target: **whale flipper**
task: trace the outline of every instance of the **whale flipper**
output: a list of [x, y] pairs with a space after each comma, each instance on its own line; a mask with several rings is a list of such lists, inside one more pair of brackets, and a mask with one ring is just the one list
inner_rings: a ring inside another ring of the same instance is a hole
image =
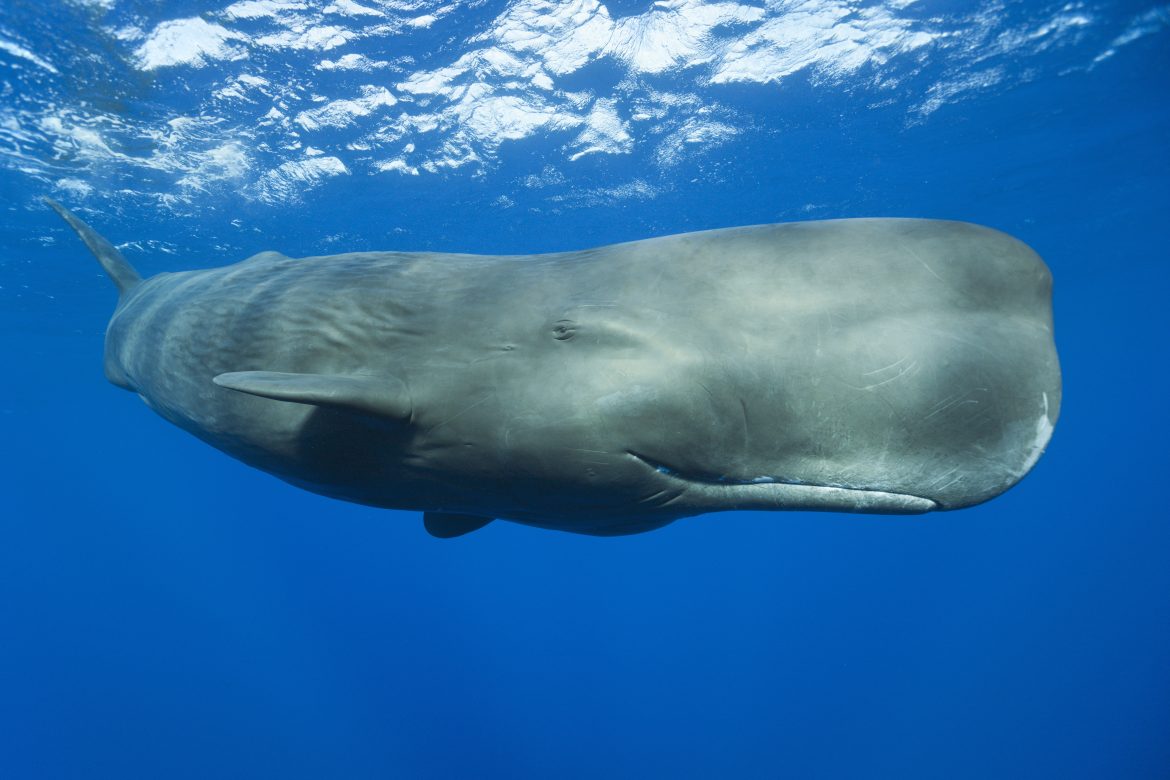
[[429, 534], [437, 538], [452, 538], [464, 535], [479, 529], [492, 522], [493, 518], [473, 515], [457, 514], [438, 512], [424, 512], [424, 527]]
[[120, 294], [142, 281], [141, 277], [117, 249], [106, 239], [100, 235], [72, 212], [52, 199], [44, 198], [45, 202], [59, 214], [77, 233], [97, 258], [107, 273], [117, 286]]
[[387, 376], [284, 373], [264, 371], [244, 371], [219, 374], [211, 380], [220, 387], [269, 399], [312, 405], [406, 422], [411, 417], [412, 406], [406, 386], [400, 379]]

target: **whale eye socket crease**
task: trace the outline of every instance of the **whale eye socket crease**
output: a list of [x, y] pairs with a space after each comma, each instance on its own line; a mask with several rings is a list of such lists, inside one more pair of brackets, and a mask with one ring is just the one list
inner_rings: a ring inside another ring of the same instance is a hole
[[110, 382], [140, 395], [157, 414], [236, 459], [315, 493], [372, 506], [423, 512], [425, 530], [440, 538], [460, 536], [499, 518], [554, 530], [609, 536], [651, 531], [684, 517], [727, 510], [796, 510], [904, 514], [964, 508], [989, 500], [1013, 486], [1034, 466], [1049, 441], [1061, 404], [1061, 377], [1053, 338], [1050, 271], [1026, 244], [989, 228], [952, 221], [874, 218], [758, 225], [667, 236], [579, 251], [525, 256], [366, 252], [295, 259], [270, 251], [222, 268], [141, 277], [114, 246], [60, 204], [48, 201], [94, 253], [120, 293], [106, 334], [104, 368]]

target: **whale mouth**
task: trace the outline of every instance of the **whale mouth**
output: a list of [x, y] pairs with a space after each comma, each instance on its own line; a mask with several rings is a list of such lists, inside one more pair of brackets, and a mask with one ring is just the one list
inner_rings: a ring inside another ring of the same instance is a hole
[[938, 508], [937, 502], [920, 496], [878, 490], [840, 483], [815, 482], [773, 475], [763, 475], [750, 478], [699, 472], [688, 472], [627, 449], [628, 454], [649, 468], [669, 479], [685, 483], [689, 489], [712, 502], [724, 501], [731, 505], [726, 508], [759, 508], [886, 513], [922, 513]]

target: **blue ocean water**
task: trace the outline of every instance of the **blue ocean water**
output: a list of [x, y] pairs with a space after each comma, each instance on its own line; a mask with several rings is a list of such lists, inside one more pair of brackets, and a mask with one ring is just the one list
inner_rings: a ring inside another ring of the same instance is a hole
[[[946, 2], [588, 3], [299, 2], [177, 3], [77, 0], [47, 5], [16, 1], [0, 7], [0, 350], [5, 364], [0, 400], [0, 776], [13, 778], [400, 777], [1164, 778], [1170, 774], [1170, 533], [1161, 478], [1167, 467], [1166, 216], [1170, 208], [1170, 7], [1149, 2], [962, 4]], [[1047, 454], [1017, 488], [972, 510], [910, 518], [743, 512], [701, 516], [640, 536], [594, 539], [499, 522], [452, 542], [426, 536], [418, 514], [355, 507], [308, 494], [235, 462], [166, 423], [101, 376], [102, 336], [116, 293], [83, 247], [39, 200], [47, 194], [76, 209], [146, 273], [223, 265], [267, 248], [295, 256], [373, 248], [489, 252], [551, 251], [727, 225], [849, 216], [923, 216], [980, 222], [1023, 238], [1047, 260], [1055, 279], [1056, 336], [1064, 373], [1063, 412]]]

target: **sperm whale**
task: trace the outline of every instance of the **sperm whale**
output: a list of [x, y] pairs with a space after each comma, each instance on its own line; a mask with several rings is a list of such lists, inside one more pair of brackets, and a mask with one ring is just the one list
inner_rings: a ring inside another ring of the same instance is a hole
[[367, 505], [424, 512], [425, 528], [439, 538], [462, 535], [498, 518], [550, 529], [613, 536], [650, 530], [687, 516], [734, 509], [914, 513], [963, 508], [986, 501], [1013, 486], [1032, 468], [1048, 443], [1059, 412], [1062, 380], [1053, 339], [1050, 271], [1032, 249], [1001, 232], [967, 223], [918, 219], [855, 219], [760, 225], [667, 236], [577, 251], [525, 256], [365, 251], [297, 259], [268, 251], [230, 266], [141, 278], [116, 248], [63, 206], [50, 203], [96, 255], [120, 293], [106, 336], [104, 366], [110, 382], [136, 393], [159, 415], [233, 457], [310, 491]]

